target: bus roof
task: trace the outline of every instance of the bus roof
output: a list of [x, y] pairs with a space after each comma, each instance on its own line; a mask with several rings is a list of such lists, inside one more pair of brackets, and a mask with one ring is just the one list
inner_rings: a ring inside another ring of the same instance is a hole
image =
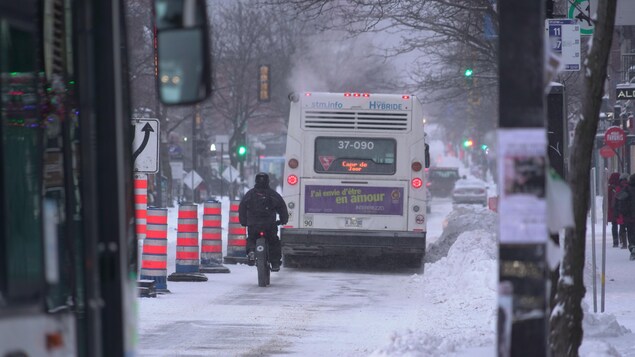
[[416, 97], [408, 94], [390, 94], [368, 93], [354, 93], [350, 92], [342, 93], [318, 92], [304, 92], [299, 99], [301, 107], [305, 109], [321, 109], [330, 110], [353, 109], [384, 111], [410, 111], [416, 101]]

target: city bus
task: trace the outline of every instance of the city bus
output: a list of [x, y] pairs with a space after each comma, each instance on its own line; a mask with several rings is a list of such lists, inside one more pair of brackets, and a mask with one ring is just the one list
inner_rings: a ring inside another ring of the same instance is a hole
[[362, 93], [327, 93], [308, 92], [298, 95], [293, 93], [288, 97], [291, 101], [286, 148], [283, 197], [287, 203], [290, 216], [288, 224], [281, 229], [284, 266], [292, 267], [302, 263], [305, 257], [392, 257], [411, 266], [421, 266], [426, 246], [426, 196], [424, 168], [428, 166], [428, 155], [421, 104], [414, 95]]
[[[137, 261], [133, 191], [133, 170], [130, 95], [128, 80], [124, 0], [0, 0], [0, 356], [130, 356], [135, 354], [136, 334]], [[165, 88], [157, 81], [157, 88], [163, 101], [175, 104], [192, 103], [209, 94], [209, 85], [199, 80], [210, 76], [187, 73], [187, 68], [202, 69], [209, 68], [209, 60], [204, 66], [199, 61], [198, 66], [184, 65], [183, 80], [168, 78], [173, 88]], [[197, 42], [169, 36], [167, 26], [158, 30], [158, 48], [165, 48], [173, 56], [163, 61], [172, 68], [180, 66], [177, 55], [188, 56], [188, 50], [169, 51], [170, 43], [196, 45]], [[164, 11], [188, 5], [190, 12], [205, 17], [205, 1], [154, 0]], [[207, 41], [206, 22], [200, 22], [185, 34]], [[185, 29], [188, 23], [178, 11], [168, 14], [175, 31]], [[164, 73], [159, 50], [158, 75]]]

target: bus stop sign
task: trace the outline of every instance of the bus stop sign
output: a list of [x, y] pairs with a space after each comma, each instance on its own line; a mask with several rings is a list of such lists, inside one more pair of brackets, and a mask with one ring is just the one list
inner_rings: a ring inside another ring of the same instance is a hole
[[606, 130], [604, 137], [606, 145], [614, 149], [616, 149], [624, 145], [626, 140], [626, 135], [624, 130], [616, 126], [612, 126]]

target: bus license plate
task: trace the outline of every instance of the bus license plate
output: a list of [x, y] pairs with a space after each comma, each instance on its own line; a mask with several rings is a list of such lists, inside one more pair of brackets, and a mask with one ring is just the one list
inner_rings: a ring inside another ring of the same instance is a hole
[[360, 218], [345, 218], [345, 227], [350, 228], [361, 228], [362, 226], [362, 219]]

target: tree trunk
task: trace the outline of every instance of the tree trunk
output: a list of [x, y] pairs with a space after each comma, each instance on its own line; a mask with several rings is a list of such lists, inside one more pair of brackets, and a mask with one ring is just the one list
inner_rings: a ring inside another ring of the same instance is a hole
[[608, 58], [612, 40], [617, 0], [599, 0], [592, 45], [583, 67], [585, 77], [582, 116], [576, 128], [571, 155], [570, 184], [572, 190], [575, 227], [566, 231], [564, 243], [564, 252], [552, 315], [550, 327], [550, 343], [553, 356], [577, 356], [583, 338], [582, 323], [583, 314], [581, 303], [586, 290], [583, 283], [586, 236], [586, 219], [590, 204], [589, 190], [592, 153], [599, 120], [599, 115], [607, 69]]

